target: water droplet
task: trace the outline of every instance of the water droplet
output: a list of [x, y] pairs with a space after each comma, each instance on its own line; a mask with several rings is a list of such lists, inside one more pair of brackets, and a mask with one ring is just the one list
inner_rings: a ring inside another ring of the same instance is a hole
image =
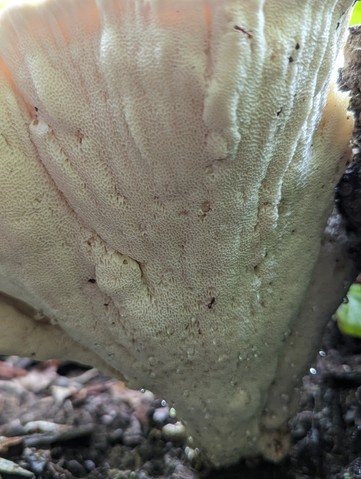
[[315, 368], [311, 367], [309, 370], [310, 374], [315, 375], [317, 374], [317, 370]]
[[195, 349], [192, 347], [190, 348], [188, 348], [187, 351], [187, 358], [190, 359], [193, 357], [195, 353]]
[[166, 407], [167, 406], [167, 402], [163, 399], [162, 401], [161, 399], [161, 405], [162, 407]]
[[320, 349], [319, 354], [321, 357], [325, 357], [326, 356], [326, 352], [322, 350], [321, 351]]

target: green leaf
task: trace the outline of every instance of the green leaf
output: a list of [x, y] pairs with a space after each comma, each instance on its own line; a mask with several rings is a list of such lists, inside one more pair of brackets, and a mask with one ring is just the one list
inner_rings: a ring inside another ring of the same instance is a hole
[[353, 9], [353, 10], [350, 22], [350, 26], [361, 24], [361, 3], [359, 0], [355, 5]]
[[361, 284], [353, 284], [348, 291], [347, 296], [348, 301], [339, 307], [336, 312], [336, 317], [338, 324], [339, 328], [342, 333], [352, 336], [357, 337], [361, 337]]

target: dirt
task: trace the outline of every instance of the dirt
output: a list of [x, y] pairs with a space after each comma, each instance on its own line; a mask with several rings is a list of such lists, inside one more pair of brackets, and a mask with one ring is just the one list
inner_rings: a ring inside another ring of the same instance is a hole
[[332, 320], [327, 328], [322, 345], [308, 376], [304, 377], [304, 388], [300, 401], [300, 412], [290, 422], [292, 445], [289, 456], [280, 464], [276, 465], [260, 460], [244, 461], [229, 469], [211, 470], [202, 461], [201, 453], [187, 443], [183, 425], [175, 418], [176, 411], [163, 400], [155, 398], [150, 391], [129, 391], [123, 383], [101, 375], [98, 371], [75, 364], [53, 361], [37, 363], [25, 358], [7, 357], [0, 360], [0, 478], [5, 479], [37, 478], [52, 479], [68, 479], [86, 477], [92, 479], [148, 479], [159, 478], [182, 479], [312, 479], [361, 479], [361, 340], [343, 336]]

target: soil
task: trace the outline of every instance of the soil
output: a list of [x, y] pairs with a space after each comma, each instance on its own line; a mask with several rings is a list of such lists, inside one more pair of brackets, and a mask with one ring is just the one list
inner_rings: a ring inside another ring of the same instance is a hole
[[148, 479], [159, 478], [182, 479], [306, 479], [310, 478], [355, 479], [361, 478], [361, 340], [343, 336], [332, 320], [327, 327], [322, 346], [309, 375], [305, 376], [300, 411], [290, 422], [292, 445], [289, 456], [280, 464], [275, 465], [261, 460], [244, 461], [230, 469], [211, 470], [203, 463], [200, 451], [186, 444], [185, 427], [175, 418], [176, 411], [163, 400], [155, 398], [150, 391], [134, 391], [127, 389], [123, 383], [101, 375], [97, 370], [86, 368], [77, 364], [52, 361], [37, 363], [25, 358], [3, 357], [0, 363], [0, 478], [5, 479], [37, 478], [48, 479], [68, 479], [79, 478], [102, 479]]

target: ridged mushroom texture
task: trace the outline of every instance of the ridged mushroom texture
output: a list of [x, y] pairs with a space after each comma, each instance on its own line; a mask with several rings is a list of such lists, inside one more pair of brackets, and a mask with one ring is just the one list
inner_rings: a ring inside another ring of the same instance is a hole
[[233, 463], [240, 458], [260, 454], [275, 460], [287, 451], [287, 434], [283, 430], [298, 391], [294, 389], [316, 347], [323, 321], [342, 298], [347, 267], [336, 270], [342, 251], [337, 220], [329, 224], [327, 235], [323, 233], [334, 202], [334, 188], [348, 160], [352, 121], [347, 115], [347, 95], [338, 92], [334, 85], [336, 59], [344, 40], [351, 0], [31, 0], [11, 3], [0, 12], [0, 354], [28, 354], [37, 358], [65, 357], [90, 363], [124, 378], [130, 386], [147, 388], [174, 404], [196, 446], [217, 466]]

